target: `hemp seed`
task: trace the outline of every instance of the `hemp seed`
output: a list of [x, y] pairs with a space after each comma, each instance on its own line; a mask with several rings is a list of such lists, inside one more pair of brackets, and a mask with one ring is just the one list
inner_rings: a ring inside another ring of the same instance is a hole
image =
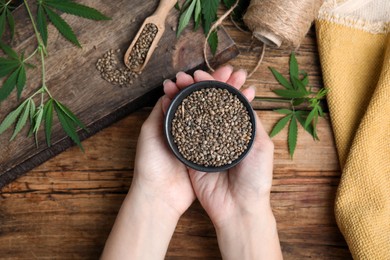
[[217, 167], [230, 164], [240, 156], [247, 149], [252, 136], [252, 124], [247, 110], [241, 101], [235, 95], [224, 89], [216, 88], [205, 88], [194, 92], [185, 98], [178, 107], [173, 118], [171, 131], [174, 141], [183, 157], [199, 165], [210, 167]]
[[138, 74], [132, 71], [126, 67], [118, 61], [119, 59], [120, 49], [114, 50], [109, 50], [105, 53], [104, 53], [102, 57], [97, 60], [96, 67], [100, 73], [102, 78], [107, 81], [114, 85], [124, 86], [128, 86], [133, 84], [133, 79], [138, 77]]
[[[128, 86], [133, 84], [133, 80], [138, 78], [138, 76], [142, 73], [133, 71], [140, 66], [142, 66], [145, 60], [150, 47], [158, 31], [158, 27], [154, 24], [150, 23], [146, 24], [133, 48], [132, 52], [129, 56], [130, 69], [126, 67], [122, 63], [118, 62], [119, 58], [118, 57], [120, 53], [120, 49], [114, 50], [110, 49], [99, 58], [96, 64], [96, 68], [100, 73], [102, 78], [107, 81], [114, 85], [124, 86]], [[131, 21], [134, 22], [135, 18]]]
[[135, 69], [143, 65], [144, 62], [151, 45], [156, 35], [157, 35], [158, 29], [156, 25], [152, 23], [147, 23], [144, 27], [131, 52], [129, 56], [129, 64], [131, 69]]

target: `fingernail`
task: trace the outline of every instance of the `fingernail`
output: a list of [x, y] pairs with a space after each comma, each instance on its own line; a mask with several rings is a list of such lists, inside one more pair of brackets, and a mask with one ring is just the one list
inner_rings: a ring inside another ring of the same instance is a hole
[[199, 73], [201, 73], [201, 70], [197, 70], [194, 72], [194, 76]]
[[242, 71], [245, 75], [246, 77], [248, 74], [248, 73], [246, 69], [239, 69], [239, 71]]
[[256, 87], [253, 85], [251, 85], [247, 88], [254, 89], [252, 90], [256, 91]]
[[168, 79], [165, 79], [163, 82], [163, 86], [164, 85], [172, 80]]
[[179, 71], [178, 73], [177, 71], [176, 78], [179, 76], [181, 76], [179, 75], [185, 73], [183, 71]]
[[228, 64], [225, 64], [227, 65], [223, 65], [228, 68], [230, 68], [233, 72], [234, 68], [232, 65]]

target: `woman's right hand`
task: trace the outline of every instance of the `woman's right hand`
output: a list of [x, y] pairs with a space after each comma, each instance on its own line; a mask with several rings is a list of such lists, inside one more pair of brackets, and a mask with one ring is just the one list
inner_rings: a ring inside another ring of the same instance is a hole
[[[208, 214], [215, 226], [222, 255], [224, 259], [278, 259], [282, 258], [275, 220], [270, 205], [270, 193], [272, 184], [273, 162], [273, 155], [274, 147], [260, 120], [256, 115], [256, 135], [254, 144], [248, 155], [236, 166], [225, 172], [209, 173], [189, 169], [189, 174], [194, 191], [198, 199]], [[240, 90], [246, 79], [246, 72], [242, 70], [234, 72], [231, 66], [225, 66], [210, 74], [199, 70], [194, 73], [193, 82], [208, 80], [218, 80], [229, 84]], [[253, 88], [248, 88], [241, 91], [249, 101], [253, 100], [255, 94]], [[182, 74], [182, 78], [190, 76]]]

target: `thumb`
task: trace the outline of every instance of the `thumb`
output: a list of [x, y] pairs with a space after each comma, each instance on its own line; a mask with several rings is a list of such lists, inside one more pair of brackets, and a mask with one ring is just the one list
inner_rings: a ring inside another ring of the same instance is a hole
[[151, 132], [158, 131], [162, 131], [163, 119], [164, 115], [162, 107], [162, 103], [163, 97], [161, 97], [157, 102], [151, 112], [149, 116], [144, 123], [142, 127], [142, 132], [144, 131]]
[[269, 192], [272, 184], [273, 162], [274, 145], [264, 128], [258, 116], [256, 114], [256, 134], [253, 146], [246, 157], [236, 166], [237, 174], [235, 178], [240, 181], [251, 184], [251, 186], [256, 186], [264, 191]]

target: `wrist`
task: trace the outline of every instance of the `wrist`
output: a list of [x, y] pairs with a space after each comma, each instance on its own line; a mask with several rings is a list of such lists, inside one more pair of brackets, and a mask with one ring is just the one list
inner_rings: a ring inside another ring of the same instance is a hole
[[225, 229], [231, 226], [231, 223], [237, 222], [241, 221], [245, 219], [249, 222], [252, 222], [252, 220], [259, 220], [266, 212], [273, 216], [272, 209], [271, 210], [270, 200], [269, 196], [262, 196], [264, 197], [249, 198], [241, 199], [240, 202], [231, 201], [230, 206], [224, 208], [224, 214], [220, 214], [216, 216], [211, 215], [210, 217], [216, 229]]
[[[250, 230], [254, 227], [260, 227], [277, 225], [270, 206], [266, 206], [264, 207], [259, 207], [254, 210], [239, 210], [235, 213], [230, 216], [219, 222], [213, 222], [216, 230], [217, 234], [228, 235], [235, 233], [235, 235], [239, 236], [243, 236]], [[242, 234], [239, 232], [242, 231]]]
[[242, 212], [230, 218], [230, 220], [222, 224], [216, 225], [216, 231], [219, 245], [223, 259], [282, 259], [278, 235], [277, 230], [276, 221], [272, 212], [271, 207], [264, 207], [257, 210]]
[[179, 218], [178, 214], [176, 214], [166, 205], [145, 193], [132, 186], [122, 205], [116, 221], [106, 244], [102, 257], [102, 259], [164, 259], [171, 238], [173, 234]]
[[[168, 221], [169, 220], [175, 221], [177, 222], [183, 213], [179, 210], [173, 205], [171, 204], [172, 200], [170, 194], [168, 194], [165, 188], [161, 190], [160, 188], [145, 182], [136, 177], [133, 180], [133, 181], [125, 201], [124, 203], [127, 203], [127, 200], [135, 200], [138, 202], [138, 206], [147, 211], [153, 211], [155, 216], [160, 216]], [[164, 182], [162, 186], [166, 185]]]
[[125, 199], [123, 205], [129, 205], [129, 209], [130, 208], [141, 217], [147, 220], [154, 221], [155, 219], [159, 223], [161, 228], [165, 227], [170, 228], [174, 230], [177, 223], [181, 215], [181, 214], [169, 205], [166, 201], [155, 195], [153, 191], [150, 192], [135, 183], [131, 187], [128, 194]]

